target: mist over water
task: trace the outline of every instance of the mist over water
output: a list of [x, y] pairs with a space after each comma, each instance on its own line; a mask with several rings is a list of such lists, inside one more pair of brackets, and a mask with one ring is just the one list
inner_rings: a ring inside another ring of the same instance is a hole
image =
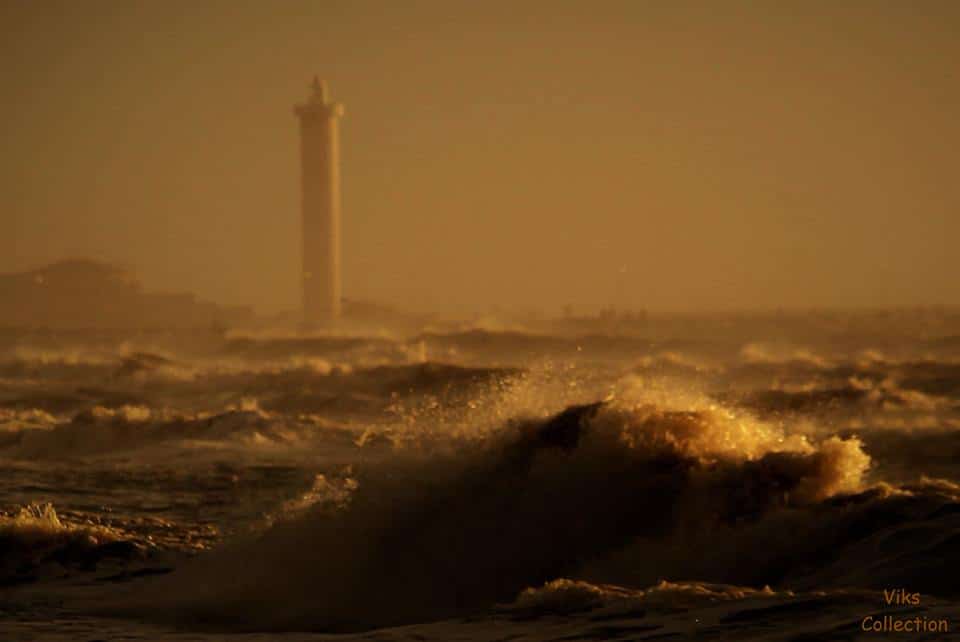
[[960, 2], [784, 2], [516, 0], [97, 2], [8, 0], [0, 3], [3, 151], [0, 155], [0, 641], [132, 640], [150, 641], [511, 640], [871, 640], [886, 632], [924, 640], [949, 639], [960, 625], [960, 252], [960, 161]]
[[953, 613], [958, 565], [960, 347], [951, 334], [917, 325], [913, 341], [869, 323], [854, 334], [793, 331], [797, 338], [772, 335], [748, 319], [732, 326], [653, 326], [656, 335], [516, 327], [496, 330], [450, 327], [409, 334], [299, 336], [275, 332], [194, 340], [184, 335], [7, 334], [0, 358], [0, 454], [5, 472], [0, 488], [0, 570], [5, 594], [23, 612], [22, 631], [36, 630], [44, 595], [56, 595], [71, 613], [93, 617], [99, 627], [145, 637], [253, 632], [357, 632], [409, 624], [431, 639], [492, 639], [485, 626], [597, 638], [602, 621], [653, 633], [707, 631], [716, 637], [741, 620], [749, 631], [797, 625], [795, 614], [810, 608], [823, 615], [820, 631], [840, 630], [880, 607], [878, 592], [897, 586], [924, 594], [924, 614]]
[[289, 310], [299, 303], [298, 132], [292, 106], [305, 98], [311, 78], [318, 73], [347, 111], [342, 121], [344, 297], [447, 313], [521, 308], [552, 315], [569, 303], [578, 314], [607, 306], [676, 310], [814, 306], [848, 307], [956, 303], [960, 189], [954, 170], [960, 145], [960, 83], [955, 82], [960, 6], [948, 0], [922, 0], [920, 9], [903, 2], [718, 4], [703, 0], [664, 3], [489, 0], [483, 3], [288, 0], [284, 5], [207, 0], [186, 9], [167, 3], [79, 2], [3, 2], [5, 94], [0, 109], [8, 151], [0, 157], [0, 273], [25, 271], [67, 257], [91, 257], [135, 267], [149, 291], [195, 292], [203, 300]]

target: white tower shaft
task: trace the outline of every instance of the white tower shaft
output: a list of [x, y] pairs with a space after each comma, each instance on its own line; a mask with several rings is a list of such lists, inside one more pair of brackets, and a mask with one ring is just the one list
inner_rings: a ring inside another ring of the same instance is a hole
[[312, 94], [306, 103], [296, 106], [295, 111], [300, 121], [302, 241], [302, 302], [303, 320], [307, 325], [327, 323], [339, 318], [341, 310], [340, 239], [341, 232], [339, 134], [339, 119], [343, 114], [342, 104], [327, 101], [326, 86], [315, 79], [312, 86]]

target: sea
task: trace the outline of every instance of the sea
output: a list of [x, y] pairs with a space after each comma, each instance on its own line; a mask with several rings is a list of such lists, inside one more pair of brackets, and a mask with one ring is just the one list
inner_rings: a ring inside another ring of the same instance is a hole
[[824, 313], [785, 318], [707, 318], [618, 328], [487, 321], [426, 325], [413, 331], [371, 329], [208, 331], [0, 330], [0, 640], [292, 640], [960, 640], [960, 429], [960, 324], [933, 315], [876, 313], [854, 316]]

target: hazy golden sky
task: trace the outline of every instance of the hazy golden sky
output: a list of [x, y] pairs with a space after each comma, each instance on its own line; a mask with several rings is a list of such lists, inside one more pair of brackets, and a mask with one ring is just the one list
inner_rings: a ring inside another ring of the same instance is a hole
[[33, 267], [64, 256], [92, 256], [130, 264], [150, 289], [191, 290], [211, 299], [292, 308], [298, 304], [299, 220], [297, 129], [291, 106], [305, 97], [314, 72], [327, 79], [334, 97], [347, 105], [343, 127], [344, 295], [442, 310], [523, 306], [557, 311], [562, 304], [620, 304], [661, 308], [958, 303], [960, 216], [960, 2], [804, 1], [727, 2], [559, 1], [82, 1], [6, 0], [0, 4], [3, 148], [0, 170], [0, 272]]

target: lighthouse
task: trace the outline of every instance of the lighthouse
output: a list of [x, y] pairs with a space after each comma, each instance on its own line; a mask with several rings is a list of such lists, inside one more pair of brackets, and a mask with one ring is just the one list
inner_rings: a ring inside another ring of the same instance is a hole
[[302, 266], [301, 271], [303, 323], [307, 326], [328, 325], [339, 317], [341, 309], [340, 236], [341, 223], [340, 201], [339, 119], [344, 113], [343, 105], [330, 100], [325, 83], [314, 77], [308, 100], [293, 109], [300, 124]]

